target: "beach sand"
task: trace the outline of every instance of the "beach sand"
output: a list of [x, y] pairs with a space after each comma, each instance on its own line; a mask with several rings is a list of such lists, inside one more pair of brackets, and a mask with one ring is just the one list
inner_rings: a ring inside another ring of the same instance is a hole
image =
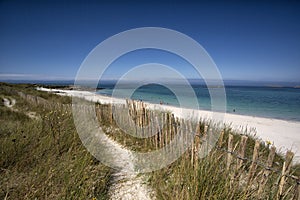
[[[243, 132], [247, 127], [247, 131], [251, 129], [255, 130], [255, 136], [265, 142], [269, 141], [275, 145], [278, 151], [284, 153], [288, 150], [291, 150], [295, 153], [294, 162], [300, 162], [300, 122], [258, 117], [241, 115], [225, 113], [221, 118], [216, 118], [222, 122], [230, 126], [235, 130]], [[101, 95], [86, 91], [68, 90], [51, 89], [41, 88], [37, 88], [40, 90], [57, 93], [61, 95], [73, 96], [85, 98], [87, 100], [104, 104], [108, 103], [123, 104], [127, 103], [125, 99], [119, 99]], [[217, 119], [213, 116], [216, 114], [211, 111], [197, 110], [175, 107], [176, 106], [164, 105], [147, 103], [145, 102], [148, 108], [153, 109], [165, 110], [169, 111], [173, 113], [175, 117], [184, 118], [189, 118], [192, 116], [199, 116], [204, 119]]]

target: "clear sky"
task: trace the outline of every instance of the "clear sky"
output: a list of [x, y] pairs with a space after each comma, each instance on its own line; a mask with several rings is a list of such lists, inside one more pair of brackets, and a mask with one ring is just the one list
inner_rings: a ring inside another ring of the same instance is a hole
[[[95, 1], [17, 1], [0, 1], [0, 79], [74, 79], [76, 72], [87, 55], [95, 46], [110, 36], [129, 29], [150, 26], [170, 28], [181, 32], [193, 38], [203, 46], [216, 63], [224, 79], [266, 81], [283, 81], [300, 82], [300, 4], [296, 1], [230, 1], [204, 2], [154, 1], [106, 1], [102, 3]], [[122, 58], [113, 64], [118, 67], [107, 72], [108, 77], [115, 77], [128, 66], [150, 62], [159, 62], [176, 65], [183, 70], [188, 77], [193, 79], [193, 72], [184, 67], [184, 63], [171, 55], [157, 51], [149, 51], [147, 52], [138, 52], [132, 56], [128, 55], [127, 62], [122, 62]]]

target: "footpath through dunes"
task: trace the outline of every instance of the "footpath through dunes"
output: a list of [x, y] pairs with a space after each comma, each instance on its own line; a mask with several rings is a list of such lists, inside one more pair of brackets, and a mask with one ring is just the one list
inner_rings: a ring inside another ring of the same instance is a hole
[[[105, 152], [105, 156], [108, 156], [110, 160], [117, 169], [113, 169], [111, 177], [110, 186], [108, 193], [110, 199], [115, 200], [146, 200], [155, 199], [154, 191], [147, 185], [147, 181], [145, 176], [135, 171], [134, 162], [134, 157], [130, 150], [127, 149], [123, 146], [114, 140], [109, 137], [105, 134], [95, 134], [95, 137], [104, 145], [106, 150], [109, 150], [109, 152]], [[75, 91], [70, 93], [67, 93], [67, 95], [75, 96], [84, 98], [88, 100], [93, 101], [92, 96], [89, 92], [85, 93]], [[62, 91], [54, 90], [57, 94], [62, 95], [66, 95]], [[115, 131], [110, 128], [105, 132], [110, 132]], [[110, 98], [106, 99], [106, 103], [110, 103]], [[43, 88], [42, 90], [50, 92], [48, 90]]]
[[101, 137], [101, 141], [106, 144], [106, 148], [111, 150], [110, 154], [113, 158], [114, 165], [119, 167], [115, 170], [112, 175], [111, 186], [109, 190], [109, 195], [112, 200], [147, 200], [154, 199], [153, 191], [148, 186], [145, 182], [145, 177], [137, 173], [134, 168], [134, 158], [131, 152], [115, 141], [110, 138], [104, 134], [100, 134], [99, 137]]
[[[134, 162], [134, 158], [131, 152], [110, 137], [103, 133], [93, 136], [99, 138], [105, 145], [106, 153], [111, 159], [116, 167], [109, 170], [108, 178], [99, 175], [97, 180], [90, 181], [85, 173], [81, 173], [76, 179], [77, 174], [75, 174], [76, 167], [70, 161], [66, 161], [61, 172], [56, 172], [50, 170], [51, 174], [46, 175], [48, 181], [52, 181], [53, 177], [57, 177], [59, 173], [61, 174], [59, 178], [62, 183], [64, 183], [64, 178], [68, 176], [67, 172], [74, 175], [66, 189], [73, 193], [73, 186], [77, 184], [81, 186], [75, 188], [80, 192], [84, 184], [92, 184], [87, 188], [93, 192], [85, 198], [93, 199], [94, 196], [97, 199], [102, 199], [102, 196], [114, 200], [122, 199], [127, 200], [142, 200], [155, 199], [154, 192], [147, 183], [147, 177], [135, 171]], [[39, 133], [46, 133], [46, 138], [54, 142], [54, 144], [49, 146], [49, 151], [53, 151], [58, 157], [63, 157], [77, 149], [76, 145], [80, 144], [80, 148], [84, 148], [84, 152], [87, 152], [81, 142], [75, 141], [68, 146], [63, 142], [69, 142], [70, 138], [74, 139], [78, 138], [76, 131], [72, 132], [69, 128], [73, 127], [73, 123], [69, 123], [72, 118], [70, 113], [72, 107], [70, 103], [64, 104], [59, 101], [53, 101], [53, 99], [45, 99], [36, 94], [24, 91], [13, 91], [13, 96], [6, 95], [1, 98], [2, 104], [4, 109], [11, 111], [16, 114], [21, 113], [33, 118], [37, 115], [40, 120], [28, 120], [28, 123], [42, 123], [42, 128], [47, 131], [39, 131]], [[78, 161], [82, 169], [91, 169], [89, 165], [93, 165], [97, 161], [90, 162], [91, 161]], [[23, 147], [18, 143], [19, 138], [11, 140], [16, 143], [16, 147]], [[12, 189], [8, 189], [4, 194], [9, 198]], [[97, 177], [97, 173], [88, 170], [92, 177]], [[26, 139], [22, 134], [22, 141], [27, 141], [30, 136], [26, 135]], [[106, 127], [106, 131], [110, 132], [114, 131], [110, 127]], [[52, 169], [56, 167], [51, 164], [45, 164]], [[100, 193], [97, 193], [98, 187], [102, 187]], [[84, 179], [84, 183], [80, 183], [80, 178]], [[73, 162], [82, 158], [78, 156]], [[0, 186], [0, 196], [2, 196], [2, 189]], [[50, 188], [56, 186], [53, 182]], [[105, 189], [101, 184], [106, 183]], [[37, 173], [35, 178], [40, 178]], [[68, 139], [64, 140], [65, 137], [71, 137]], [[101, 182], [100, 186], [95, 183]], [[63, 125], [68, 123], [68, 127]], [[89, 167], [83, 167], [87, 164]], [[69, 195], [68, 199], [73, 197]], [[66, 111], [68, 111], [68, 118], [66, 112]], [[90, 153], [86, 153], [90, 156]], [[101, 162], [99, 165], [103, 165]]]

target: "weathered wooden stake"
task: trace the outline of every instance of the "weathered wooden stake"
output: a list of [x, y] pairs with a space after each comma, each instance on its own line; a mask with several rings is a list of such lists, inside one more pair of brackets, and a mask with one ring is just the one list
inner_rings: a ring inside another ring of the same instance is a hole
[[222, 130], [219, 137], [218, 143], [218, 147], [221, 148], [223, 144], [224, 132], [224, 130]]
[[259, 151], [260, 143], [261, 142], [257, 141], [256, 140], [253, 152], [252, 161], [249, 171], [248, 179], [247, 184], [247, 185], [251, 185], [250, 184], [252, 181], [252, 179], [256, 171], [258, 157], [259, 155]]
[[[192, 142], [191, 149], [191, 163], [193, 167], [194, 161], [194, 142]], [[191, 121], [188, 121], [188, 126], [187, 129], [188, 127], [187, 135], [188, 133], [190, 138], [191, 134], [193, 134], [192, 126]]]
[[286, 175], [289, 173], [292, 162], [292, 161], [294, 154], [293, 152], [289, 151], [287, 151], [285, 161], [283, 164], [282, 172], [281, 174], [281, 178], [279, 184], [278, 192], [277, 195], [277, 199], [282, 199], [283, 195], [284, 195], [283, 192], [284, 186], [286, 182]]
[[200, 129], [200, 122], [198, 122], [196, 126], [195, 142], [195, 146], [194, 150], [195, 154], [195, 169], [199, 168], [198, 167], [198, 157], [200, 145], [200, 134], [201, 136]]
[[245, 151], [246, 145], [248, 137], [246, 136], [242, 136], [240, 146], [238, 153], [239, 158], [237, 158], [237, 164], [236, 169], [237, 171], [242, 167]]
[[267, 162], [266, 164], [268, 169], [264, 168], [262, 178], [259, 185], [258, 192], [258, 196], [260, 196], [263, 192], [266, 184], [268, 180], [269, 176], [271, 172], [269, 169], [272, 167], [276, 149], [274, 146], [272, 146], [269, 153]]
[[232, 153], [231, 153], [233, 150], [233, 135], [231, 134], [229, 134], [228, 143], [228, 147], [227, 160], [226, 169], [229, 170], [231, 165], [232, 159]]

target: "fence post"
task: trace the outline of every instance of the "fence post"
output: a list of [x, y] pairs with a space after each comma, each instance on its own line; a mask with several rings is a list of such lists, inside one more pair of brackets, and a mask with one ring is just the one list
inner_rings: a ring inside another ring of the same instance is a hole
[[181, 149], [183, 150], [185, 149], [186, 139], [186, 130], [185, 123], [184, 119], [180, 119], [180, 127], [181, 141]]
[[168, 129], [167, 127], [167, 132], [166, 143], [172, 140], [170, 139], [171, 137], [171, 130], [172, 132], [171, 123], [171, 115], [169, 112], [167, 115], [167, 122], [168, 124], [167, 125]]
[[159, 116], [155, 115], [153, 116], [155, 120], [154, 123], [155, 129], [154, 129], [156, 134], [155, 135], [155, 144], [157, 150], [159, 146], [160, 129], [159, 122], [158, 120], [158, 117]]
[[206, 124], [204, 127], [204, 132], [201, 138], [201, 146], [199, 150], [200, 153], [204, 155], [206, 155], [206, 154], [208, 150], [208, 143], [209, 145], [208, 138], [208, 132], [207, 134], [208, 130], [208, 126]]
[[164, 121], [164, 113], [159, 114], [161, 115], [161, 119], [160, 134], [160, 139], [159, 140], [160, 144], [160, 148], [162, 148], [163, 144], [163, 134], [164, 130], [163, 132], [165, 122]]
[[246, 144], [248, 137], [246, 136], [242, 136], [239, 150], [238, 155], [239, 157], [237, 163], [236, 169], [239, 170], [242, 166], [245, 152]]
[[[193, 135], [192, 124], [190, 120], [187, 122], [187, 127], [188, 131], [187, 129], [187, 134], [191, 135], [192, 133]], [[193, 142], [191, 144], [191, 164], [193, 167], [194, 161], [194, 139]]]
[[[177, 132], [178, 124], [176, 120], [175, 119], [174, 115], [172, 113], [172, 133], [173, 131], [171, 139], [172, 142], [174, 138], [177, 137], [178, 137]], [[177, 152], [178, 147], [179, 149], [178, 143], [175, 144], [175, 150], [173, 147], [172, 152], [176, 151], [174, 152]]]
[[226, 169], [229, 170], [231, 165], [232, 159], [232, 153], [231, 153], [233, 150], [233, 135], [231, 134], [229, 134], [228, 143], [228, 147], [227, 160]]
[[238, 179], [239, 171], [243, 164], [245, 151], [246, 145], [246, 144], [248, 137], [246, 136], [242, 136], [241, 139], [239, 147], [238, 154], [236, 160], [237, 160], [236, 163], [236, 167], [234, 172], [232, 173], [230, 182], [230, 186], [232, 186], [235, 180], [236, 181]]
[[[96, 112], [99, 124], [102, 122], [101, 114], [101, 110], [99, 105], [97, 105], [96, 108]], [[101, 126], [100, 124], [99, 126]]]
[[109, 106], [109, 113], [110, 125], [114, 124], [113, 123], [113, 107], [111, 103]]
[[199, 121], [196, 125], [196, 129], [195, 140], [195, 146], [194, 151], [195, 151], [194, 155], [195, 153], [195, 165], [196, 163], [195, 167], [197, 170], [198, 166], [198, 157], [200, 145], [200, 134], [201, 136], [200, 129], [200, 123]]
[[289, 173], [292, 162], [292, 161], [294, 154], [293, 152], [289, 151], [287, 151], [285, 161], [283, 164], [282, 172], [281, 175], [281, 179], [280, 179], [278, 191], [277, 195], [277, 199], [281, 199], [283, 195], [283, 192], [284, 186], [286, 182], [286, 178], [285, 176]]
[[272, 146], [269, 153], [266, 165], [267, 165], [267, 168], [264, 168], [262, 178], [259, 185], [258, 196], [261, 196], [264, 190], [264, 188], [267, 182], [269, 176], [271, 172], [270, 169], [272, 167], [276, 149], [274, 146]]
[[169, 124], [169, 120], [170, 118], [169, 113], [165, 113], [165, 134], [164, 141], [164, 145], [166, 145], [168, 140], [169, 134], [169, 128], [170, 130]]
[[221, 148], [223, 144], [224, 132], [224, 130], [222, 130], [219, 137], [218, 144], [218, 148]]
[[249, 171], [249, 174], [247, 183], [248, 187], [249, 185], [252, 181], [252, 179], [255, 173], [257, 165], [258, 154], [259, 152], [260, 142], [257, 140], [256, 140], [253, 152], [252, 161]]
[[148, 136], [151, 135], [151, 144], [154, 145], [155, 143], [155, 136], [154, 138], [152, 133], [153, 126], [153, 122], [154, 120], [152, 118], [152, 112], [151, 114], [150, 110], [147, 109], [147, 123], [148, 127], [147, 131], [148, 130], [147, 134]]

